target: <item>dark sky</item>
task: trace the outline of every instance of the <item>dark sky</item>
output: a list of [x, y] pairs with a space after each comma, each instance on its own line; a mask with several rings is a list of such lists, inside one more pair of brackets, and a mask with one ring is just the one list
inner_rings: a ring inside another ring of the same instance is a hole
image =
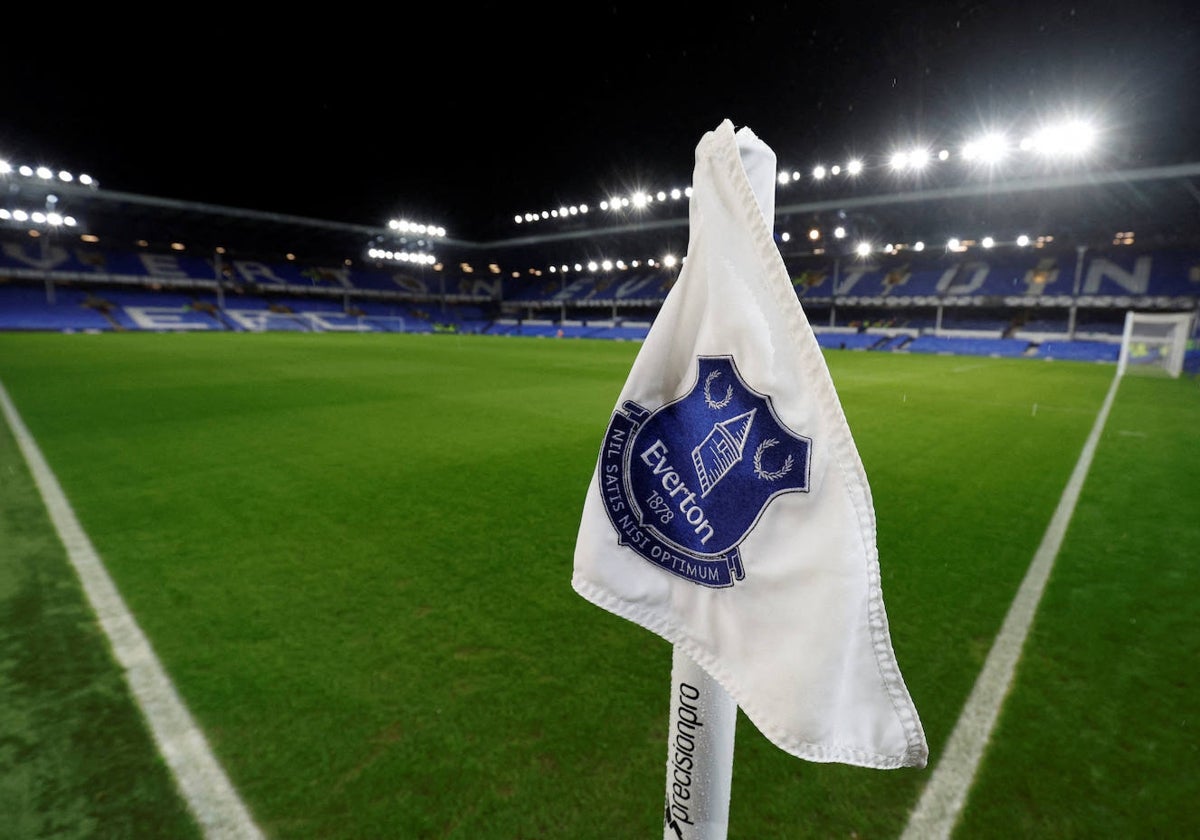
[[1200, 160], [1200, 2], [953, 2], [918, 4], [898, 1], [890, 4], [726, 3], [705, 13], [701, 4], [562, 3], [547, 10], [518, 5], [441, 3], [423, 12], [404, 5], [292, 7], [266, 19], [244, 7], [173, 5], [160, 16], [115, 26], [112, 10], [96, 20], [60, 16], [50, 29], [6, 35], [6, 79], [0, 87], [0, 157], [90, 172], [113, 190], [371, 225], [399, 216], [442, 223], [453, 236], [479, 240], [510, 231], [514, 213], [596, 200], [616, 190], [687, 185], [697, 141], [724, 118], [753, 129], [790, 169], [842, 158], [850, 151], [883, 156], [890, 144], [916, 138], [950, 144], [985, 122], [1016, 128], [1069, 110], [1096, 115], [1117, 167]]

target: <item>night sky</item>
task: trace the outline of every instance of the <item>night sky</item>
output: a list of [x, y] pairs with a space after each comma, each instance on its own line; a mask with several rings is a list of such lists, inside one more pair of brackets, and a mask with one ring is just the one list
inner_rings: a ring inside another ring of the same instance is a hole
[[951, 145], [987, 125], [1016, 130], [1065, 113], [1095, 119], [1105, 145], [1100, 165], [1116, 168], [1200, 161], [1200, 2], [984, 2], [921, 4], [727, 4], [714, 15], [693, 4], [565, 3], [554, 17], [515, 5], [487, 4], [468, 13], [450, 3], [425, 11], [343, 6], [264, 21], [211, 6], [174, 6], [157, 21], [129, 21], [130, 33], [114, 35], [112, 12], [94, 20], [60, 17], [53, 28], [9, 33], [0, 103], [0, 159], [91, 172], [106, 189], [370, 225], [398, 216], [440, 223], [453, 235], [481, 240], [511, 232], [513, 214], [597, 200], [616, 191], [687, 185], [698, 139], [726, 118], [750, 128], [777, 153], [781, 166], [803, 169], [855, 153], [883, 157], [892, 144], [922, 141]]

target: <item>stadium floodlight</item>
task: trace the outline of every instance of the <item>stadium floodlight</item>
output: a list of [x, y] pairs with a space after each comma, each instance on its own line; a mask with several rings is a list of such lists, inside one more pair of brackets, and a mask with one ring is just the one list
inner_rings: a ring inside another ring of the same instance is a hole
[[1092, 124], [1082, 119], [1073, 119], [1043, 127], [1029, 139], [1028, 147], [1044, 155], [1051, 156], [1081, 156], [1091, 151], [1095, 144], [1097, 132]]
[[785, 172], [780, 172], [777, 177], [778, 183], [781, 185], [786, 186], [791, 179], [789, 173]]
[[962, 155], [965, 160], [990, 165], [994, 165], [1000, 162], [1006, 155], [1008, 146], [1007, 138], [999, 132], [989, 132], [965, 144], [962, 150]]
[[870, 243], [864, 241], [859, 243], [858, 243], [855, 249], [856, 254], [860, 257], [866, 257], [871, 254], [872, 250]]
[[921, 170], [929, 163], [930, 155], [929, 150], [917, 147], [908, 151], [898, 151], [893, 153], [890, 159], [890, 165], [894, 171], [912, 170], [917, 171]]
[[[431, 224], [414, 222], [406, 219], [391, 219], [386, 223], [389, 229], [402, 234], [413, 233], [438, 238], [443, 238], [447, 235], [445, 227]], [[529, 214], [525, 218], [530, 219]]]
[[5, 175], [9, 174], [13, 171], [12, 166], [7, 160], [0, 159], [0, 175]]
[[950, 153], [947, 149], [940, 149], [937, 156], [939, 160], [943, 162], [949, 159]]
[[1030, 239], [1029, 235], [1021, 234], [1016, 238], [1016, 244], [1020, 247], [1025, 247], [1029, 245]]
[[371, 248], [368, 252], [368, 257], [372, 259], [393, 261], [397, 262], [414, 263], [420, 265], [434, 265], [438, 260], [433, 254], [402, 251], [395, 251], [387, 249]]
[[808, 236], [810, 240], [815, 241], [820, 238], [820, 232], [818, 228], [813, 228], [809, 230]]
[[843, 226], [839, 226], [835, 228], [834, 233], [835, 238], [839, 239], [843, 239], [846, 235], [846, 231]]
[[824, 179], [827, 173], [826, 168], [822, 165], [817, 164], [812, 171], [813, 178], [819, 181]]
[[947, 245], [947, 250], [954, 251], [958, 251], [962, 249], [961, 240], [955, 237], [953, 237], [948, 240]]
[[925, 243], [919, 240], [913, 244], [913, 250], [918, 252], [922, 252], [925, 247]]
[[995, 245], [995, 241], [993, 237], [989, 236], [985, 236], [981, 241], [981, 245], [986, 249], [990, 249]]
[[44, 180], [50, 180], [53, 176], [52, 170], [46, 166], [39, 166], [36, 170], [36, 176]]
[[847, 171], [849, 175], [854, 176], [859, 175], [863, 169], [863, 162], [856, 158], [850, 160], [847, 164]]

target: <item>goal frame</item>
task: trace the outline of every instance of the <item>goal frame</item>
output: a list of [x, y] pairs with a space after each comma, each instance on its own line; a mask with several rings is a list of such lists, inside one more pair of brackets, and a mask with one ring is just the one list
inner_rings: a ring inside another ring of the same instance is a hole
[[[1171, 378], [1178, 378], [1182, 373], [1188, 341], [1193, 337], [1197, 315], [1195, 311], [1163, 313], [1128, 310], [1126, 314], [1118, 361], [1117, 375], [1122, 376], [1128, 371], [1148, 372], [1160, 370]], [[1144, 364], [1130, 361], [1135, 358], [1133, 347], [1134, 342], [1162, 349], [1157, 358], [1162, 360]], [[1140, 324], [1176, 327], [1161, 336], [1138, 335], [1136, 328]]]

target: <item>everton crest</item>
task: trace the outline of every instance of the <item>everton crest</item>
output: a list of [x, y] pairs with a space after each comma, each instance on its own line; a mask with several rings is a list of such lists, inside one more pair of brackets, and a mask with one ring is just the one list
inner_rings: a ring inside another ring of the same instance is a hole
[[768, 504], [782, 493], [808, 491], [812, 440], [790, 430], [776, 415], [769, 395], [760, 394], [744, 382], [731, 356], [707, 357], [698, 357], [698, 376], [688, 394], [653, 411], [627, 400], [612, 417], [601, 448], [599, 476], [604, 507], [622, 545], [629, 546], [642, 557], [672, 573], [708, 587], [728, 587], [745, 576], [738, 546], [755, 526]]

